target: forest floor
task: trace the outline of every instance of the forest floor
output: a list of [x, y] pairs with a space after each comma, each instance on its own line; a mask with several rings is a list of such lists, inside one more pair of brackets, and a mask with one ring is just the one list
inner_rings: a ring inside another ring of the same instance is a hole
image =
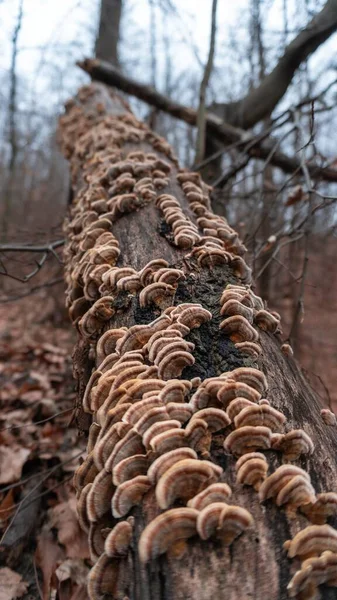
[[80, 530], [77, 520], [75, 491], [72, 486], [72, 477], [85, 447], [85, 440], [78, 435], [72, 416], [75, 399], [75, 388], [72, 376], [71, 358], [75, 337], [74, 331], [67, 320], [55, 319], [56, 308], [52, 301], [52, 295], [49, 291], [47, 299], [45, 294], [29, 296], [14, 303], [0, 305], [0, 559], [0, 600], [32, 599], [86, 600], [85, 582], [88, 570], [89, 551], [86, 534]]

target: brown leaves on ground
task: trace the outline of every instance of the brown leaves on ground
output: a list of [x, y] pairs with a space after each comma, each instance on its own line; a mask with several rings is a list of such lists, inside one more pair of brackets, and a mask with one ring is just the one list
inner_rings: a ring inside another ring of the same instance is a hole
[[76, 428], [70, 424], [75, 396], [71, 367], [71, 357], [74, 340], [71, 325], [66, 322], [64, 327], [55, 327], [49, 322], [36, 323], [27, 315], [32, 314], [32, 297], [19, 304], [0, 306], [0, 558], [4, 568], [0, 569], [0, 600], [56, 597], [60, 600], [87, 600], [85, 583], [90, 564], [87, 537], [80, 529], [77, 519], [75, 493], [71, 483], [73, 474], [85, 445], [85, 440], [79, 438]]
[[22, 597], [26, 593], [27, 589], [27, 583], [23, 581], [21, 575], [6, 567], [0, 569], [0, 600], [15, 600]]
[[66, 486], [60, 489], [60, 495], [70, 494], [66, 500], [59, 503], [49, 510], [47, 519], [38, 538], [36, 554], [36, 564], [41, 569], [43, 580], [43, 600], [49, 600], [52, 590], [57, 590], [59, 599], [69, 600], [73, 599], [80, 589], [82, 595], [77, 597], [85, 599], [85, 582], [89, 570], [90, 558], [87, 536], [79, 527], [76, 512], [76, 499], [74, 493]]
[[21, 478], [23, 466], [30, 454], [31, 450], [17, 445], [11, 446], [0, 446], [0, 485], [17, 481]]

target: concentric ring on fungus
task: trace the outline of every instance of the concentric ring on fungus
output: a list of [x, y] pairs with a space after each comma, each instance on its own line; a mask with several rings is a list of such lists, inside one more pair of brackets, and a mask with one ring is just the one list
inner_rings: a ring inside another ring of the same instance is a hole
[[207, 461], [201, 461], [194, 459], [183, 459], [170, 467], [160, 478], [156, 487], [156, 497], [158, 504], [162, 509], [166, 509], [172, 505], [178, 497], [183, 500], [189, 500], [206, 487], [217, 480], [218, 478], [215, 474], [213, 466]]

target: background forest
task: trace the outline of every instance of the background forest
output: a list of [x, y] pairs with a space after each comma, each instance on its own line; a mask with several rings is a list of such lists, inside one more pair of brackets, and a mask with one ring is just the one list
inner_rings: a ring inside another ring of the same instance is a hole
[[[1, 440], [0, 456], [1, 476], [0, 517], [4, 532], [2, 549], [12, 574], [0, 570], [7, 591], [0, 600], [21, 596], [49, 598], [52, 590], [61, 585], [61, 599], [82, 598], [87, 547], [76, 521], [70, 480], [82, 447], [72, 426], [64, 437], [64, 426], [69, 423], [74, 395], [71, 376], [71, 350], [74, 338], [64, 306], [62, 267], [63, 221], [69, 201], [69, 172], [57, 144], [57, 123], [65, 102], [91, 77], [75, 63], [94, 56], [116, 66], [125, 77], [153, 87], [169, 100], [197, 110], [198, 129], [162, 109], [159, 103], [140, 100], [141, 93], [125, 95], [135, 113], [170, 142], [183, 165], [198, 169], [214, 187], [213, 208], [236, 228], [248, 249], [257, 289], [271, 308], [282, 315], [284, 341], [288, 341], [324, 405], [337, 409], [337, 365], [336, 316], [337, 307], [336, 234], [337, 168], [336, 134], [337, 126], [337, 2], [332, 0], [218, 0], [216, 10], [212, 1], [174, 0], [57, 0], [0, 0], [0, 103], [0, 204], [1, 226], [0, 264]], [[247, 134], [240, 142], [208, 135], [204, 145], [200, 137], [205, 121], [204, 106], [220, 120]], [[19, 567], [16, 560], [31, 533], [26, 516], [12, 522], [17, 512], [29, 511], [32, 528], [42, 505], [49, 513], [36, 547], [32, 540]], [[321, 33], [312, 40], [310, 22], [327, 10]], [[20, 488], [28, 477], [29, 504], [22, 510]], [[76, 554], [68, 543], [69, 525], [80, 549]], [[261, 156], [258, 145], [267, 140], [267, 150]], [[47, 547], [53, 559], [46, 564], [44, 555]], [[51, 533], [54, 527], [58, 531], [56, 542]], [[40, 585], [37, 568], [44, 574]], [[33, 471], [41, 478], [31, 481]], [[60, 560], [64, 570], [56, 573]]]

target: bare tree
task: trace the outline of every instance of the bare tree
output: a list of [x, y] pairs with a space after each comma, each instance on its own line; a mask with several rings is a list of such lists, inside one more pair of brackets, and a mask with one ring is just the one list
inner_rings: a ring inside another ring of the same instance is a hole
[[18, 38], [22, 24], [23, 10], [23, 0], [20, 0], [18, 10], [15, 28], [13, 32], [12, 41], [10, 76], [9, 107], [8, 105], [8, 122], [9, 130], [8, 135], [10, 151], [10, 155], [8, 167], [7, 180], [4, 192], [3, 232], [6, 236], [10, 215], [12, 196], [12, 188], [14, 177], [15, 167], [18, 151], [17, 129], [16, 116], [17, 92], [17, 79], [16, 66], [18, 50]]
[[120, 66], [118, 50], [118, 46], [120, 39], [120, 25], [122, 13], [122, 0], [101, 0], [101, 4], [99, 22], [99, 26], [95, 48], [95, 55], [99, 58], [108, 62], [117, 67]]

